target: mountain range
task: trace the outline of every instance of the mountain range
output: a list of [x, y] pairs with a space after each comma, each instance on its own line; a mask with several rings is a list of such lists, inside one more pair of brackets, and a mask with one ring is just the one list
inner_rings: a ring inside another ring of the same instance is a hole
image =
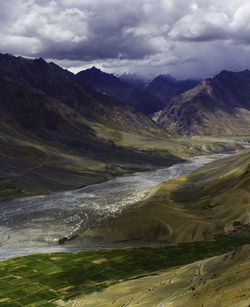
[[[77, 76], [53, 63], [48, 63], [43, 59], [30, 59], [8, 55], [0, 55], [0, 164], [2, 172], [0, 180], [0, 200], [28, 195], [47, 193], [51, 191], [73, 188], [99, 182], [121, 174], [160, 167], [165, 167], [183, 158], [199, 153], [207, 153], [231, 148], [236, 146], [215, 142], [172, 138], [172, 134], [143, 114], [112, 97], [98, 91], [83, 81], [79, 81]], [[113, 79], [124, 88], [131, 88], [115, 77], [93, 69], [92, 73], [100, 75], [104, 77], [103, 85], [113, 83]]]
[[87, 83], [103, 93], [116, 98], [122, 102], [151, 117], [156, 123], [170, 132], [181, 136], [208, 135], [213, 135], [217, 136], [226, 135], [248, 135], [250, 128], [250, 110], [249, 106], [250, 96], [250, 73], [248, 70], [240, 72], [235, 72], [223, 71], [214, 77], [200, 82], [196, 80], [177, 80], [168, 75], [160, 75], [147, 84], [146, 80], [135, 74], [123, 74], [119, 78], [111, 74], [106, 73], [94, 67], [93, 68], [82, 71], [76, 75], [78, 79]]
[[199, 83], [195, 80], [182, 80], [178, 81], [169, 75], [161, 75], [150, 81], [144, 77], [136, 74], [123, 74], [119, 76], [114, 76], [116, 75], [106, 73], [95, 67], [82, 71], [76, 74], [77, 78], [81, 81], [86, 82], [94, 88], [112, 97], [116, 98], [123, 103], [126, 104], [147, 115], [158, 111], [167, 106], [172, 98], [194, 87]]
[[157, 111], [161, 110], [165, 105], [162, 101], [149, 92], [144, 89], [139, 89], [120, 79], [112, 74], [106, 73], [94, 67], [80, 72], [75, 75], [79, 80], [85, 82], [104, 94], [117, 98], [119, 101], [136, 109], [136, 110], [145, 114], [150, 114]]

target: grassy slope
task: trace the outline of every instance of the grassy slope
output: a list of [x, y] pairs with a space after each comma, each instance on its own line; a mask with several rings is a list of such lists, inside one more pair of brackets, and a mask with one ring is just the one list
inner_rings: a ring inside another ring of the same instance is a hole
[[55, 306], [57, 301], [60, 299], [66, 300], [73, 299], [82, 295], [101, 290], [113, 284], [129, 279], [140, 278], [158, 271], [172, 267], [186, 264], [212, 256], [221, 254], [231, 250], [240, 245], [250, 243], [250, 236], [240, 236], [242, 237], [224, 238], [219, 238], [205, 242], [184, 243], [176, 246], [172, 246], [156, 248], [147, 248], [91, 251], [72, 253], [61, 253], [34, 255], [24, 257], [20, 257], [0, 263], [0, 306], [17, 306], [24, 305], [28, 307], [35, 306]]
[[[170, 243], [202, 240], [202, 239], [232, 231], [239, 231], [244, 228], [243, 224], [249, 224], [250, 184], [250, 153], [247, 151], [232, 157], [214, 162], [196, 171], [189, 175], [177, 178], [166, 182], [153, 189], [150, 195], [141, 202], [137, 204], [137, 208], [117, 218], [112, 219], [97, 228], [89, 230], [76, 239], [82, 242], [95, 242], [103, 241], [110, 242], [132, 240], [159, 240]], [[234, 225], [234, 221], [240, 221], [239, 225]]]

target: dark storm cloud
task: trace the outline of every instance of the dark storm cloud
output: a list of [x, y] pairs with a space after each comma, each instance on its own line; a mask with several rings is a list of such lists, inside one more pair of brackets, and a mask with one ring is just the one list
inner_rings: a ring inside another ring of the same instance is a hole
[[77, 71], [82, 67], [96, 65], [115, 72], [136, 71], [149, 74], [166, 73], [171, 73], [178, 77], [204, 77], [217, 71], [221, 68], [236, 70], [250, 67], [249, 53], [250, 43], [250, 2], [245, 0], [135, 0], [33, 0], [11, 0], [0, 3], [0, 52], [9, 52], [29, 56], [42, 56]]

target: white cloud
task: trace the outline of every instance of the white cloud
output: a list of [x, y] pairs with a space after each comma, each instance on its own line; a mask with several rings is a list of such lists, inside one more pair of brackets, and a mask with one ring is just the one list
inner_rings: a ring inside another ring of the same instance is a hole
[[139, 0], [53, 0], [11, 0], [0, 3], [0, 51], [29, 56], [41, 56], [52, 59], [75, 71], [79, 68], [95, 65], [117, 72], [137, 70], [141, 73], [171, 73], [177, 76], [204, 77], [220, 69], [238, 69], [250, 67], [250, 61], [248, 55], [250, 43], [250, 3], [246, 0]]

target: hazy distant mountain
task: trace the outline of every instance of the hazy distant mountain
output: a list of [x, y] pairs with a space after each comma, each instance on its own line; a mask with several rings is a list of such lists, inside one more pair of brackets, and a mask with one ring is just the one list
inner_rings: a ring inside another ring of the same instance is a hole
[[143, 90], [145, 90], [146, 86], [150, 83], [150, 79], [147, 78], [135, 73], [123, 73], [123, 74], [118, 76], [118, 77], [120, 80], [125, 82], [129, 84], [135, 88]]
[[169, 129], [173, 132], [176, 132], [181, 135], [231, 135], [240, 134], [245, 135], [250, 133], [250, 71], [246, 70], [241, 72], [235, 72], [223, 71], [214, 77], [201, 82], [194, 88], [172, 99], [170, 105], [158, 113], [154, 118], [160, 125]]
[[41, 193], [53, 190], [70, 188], [86, 184], [94, 183], [114, 175], [155, 166], [167, 166], [169, 159], [161, 157], [155, 157], [116, 146], [116, 141], [120, 139], [120, 134], [125, 131], [127, 135], [142, 135], [152, 137], [168, 137], [169, 134], [144, 115], [108, 96], [102, 94], [86, 84], [77, 80], [75, 75], [61, 68], [53, 63], [49, 64], [41, 58], [33, 60], [9, 55], [0, 55], [0, 166], [1, 170], [0, 187], [0, 199], [30, 193]]
[[159, 75], [159, 76], [152, 80], [146, 89], [161, 100], [163, 102], [167, 105], [173, 97], [174, 97], [196, 86], [199, 82], [200, 81], [194, 80], [181, 80], [179, 81], [175, 79], [169, 75]]
[[148, 91], [138, 89], [123, 81], [111, 74], [106, 73], [94, 67], [91, 68], [84, 71], [79, 72], [76, 76], [79, 80], [85, 82], [89, 84], [99, 91], [108, 95], [116, 98], [121, 102], [128, 105], [145, 114], [150, 114], [157, 111], [162, 109], [165, 105], [156, 97]]

